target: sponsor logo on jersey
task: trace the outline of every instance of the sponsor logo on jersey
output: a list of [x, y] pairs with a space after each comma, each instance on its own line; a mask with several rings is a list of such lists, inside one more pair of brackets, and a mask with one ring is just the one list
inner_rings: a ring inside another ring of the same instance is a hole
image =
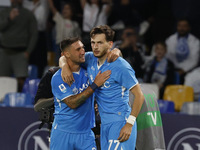
[[75, 95], [78, 94], [78, 90], [75, 86], [73, 89], [74, 90], [72, 90]]
[[79, 91], [80, 93], [84, 91], [84, 89], [86, 89], [89, 85], [89, 81], [88, 79], [87, 83], [82, 84], [82, 88], [79, 88]]

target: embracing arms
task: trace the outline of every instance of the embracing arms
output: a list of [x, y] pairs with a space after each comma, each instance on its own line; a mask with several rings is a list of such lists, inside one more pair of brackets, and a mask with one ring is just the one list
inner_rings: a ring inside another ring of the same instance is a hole
[[101, 86], [106, 80], [110, 78], [111, 71], [109, 70], [108, 70], [104, 72], [103, 73], [99, 72], [96, 77], [93, 83], [91, 84], [93, 85], [88, 86], [88, 88], [81, 93], [76, 95], [71, 96], [63, 100], [63, 102], [69, 106], [70, 108], [74, 109], [81, 105], [83, 103], [94, 93], [95, 89]]
[[[62, 76], [63, 81], [67, 83], [70, 87], [72, 83], [73, 83], [74, 79], [73, 75], [69, 66], [67, 63], [66, 59], [63, 55], [61, 58], [60, 56], [59, 63], [60, 68], [62, 68], [61, 76]], [[114, 49], [108, 53], [108, 54], [107, 58], [108, 62], [114, 62], [118, 57], [122, 57], [122, 54], [120, 50], [116, 48]]]

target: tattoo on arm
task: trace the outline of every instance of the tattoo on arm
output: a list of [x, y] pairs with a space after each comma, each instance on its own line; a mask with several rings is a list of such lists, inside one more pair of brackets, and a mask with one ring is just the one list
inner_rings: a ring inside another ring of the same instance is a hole
[[70, 108], [74, 109], [76, 108], [86, 101], [93, 93], [94, 91], [90, 88], [92, 87], [88, 87], [86, 90], [79, 94], [72, 96], [71, 96], [67, 98], [62, 102], [65, 102]]

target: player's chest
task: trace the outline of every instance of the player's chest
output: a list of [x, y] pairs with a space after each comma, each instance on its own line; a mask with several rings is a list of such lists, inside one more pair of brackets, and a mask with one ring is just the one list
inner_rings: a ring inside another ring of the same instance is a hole
[[113, 74], [112, 75], [112, 70], [113, 70], [112, 66], [105, 64], [107, 65], [102, 65], [99, 69], [97, 65], [96, 66], [94, 65], [90, 65], [90, 66], [87, 71], [88, 73], [88, 78], [89, 76], [90, 85], [93, 81], [94, 83], [95, 78], [99, 71], [101, 71], [101, 73], [102, 73], [108, 70], [111, 70], [111, 74], [109, 79], [107, 79], [101, 87], [101, 89], [105, 89], [110, 88], [115, 84], [115, 78]]

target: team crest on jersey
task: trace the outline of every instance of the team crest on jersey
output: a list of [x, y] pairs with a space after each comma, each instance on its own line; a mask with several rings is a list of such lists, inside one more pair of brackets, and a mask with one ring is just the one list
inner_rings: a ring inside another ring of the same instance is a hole
[[75, 95], [78, 94], [78, 90], [75, 86], [73, 89], [74, 90], [72, 90]]
[[65, 84], [62, 84], [58, 86], [61, 92], [65, 93], [67, 90], [65, 86], [63, 85]]
[[94, 71], [95, 69], [92, 65], [91, 69]]

